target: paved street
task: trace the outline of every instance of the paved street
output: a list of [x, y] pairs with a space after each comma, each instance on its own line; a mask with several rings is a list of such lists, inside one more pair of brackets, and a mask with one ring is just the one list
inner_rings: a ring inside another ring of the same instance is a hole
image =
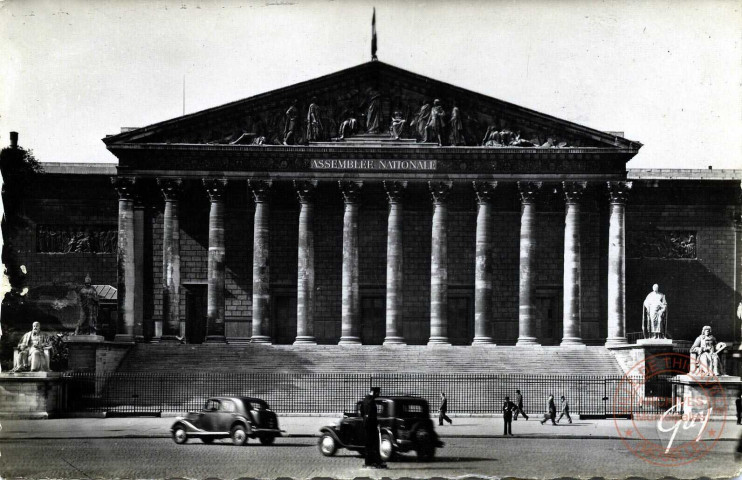
[[177, 477], [204, 478], [208, 477], [231, 478], [245, 477], [272, 478], [283, 476], [298, 478], [326, 477], [349, 478], [359, 476], [380, 477], [454, 477], [463, 475], [508, 476], [535, 478], [603, 476], [607, 478], [624, 478], [629, 476], [693, 478], [700, 476], [732, 478], [740, 468], [733, 458], [734, 441], [720, 441], [711, 453], [698, 462], [682, 467], [669, 468], [653, 466], [634, 457], [619, 440], [585, 439], [473, 438], [449, 438], [433, 463], [418, 463], [413, 455], [407, 455], [384, 471], [361, 469], [363, 459], [345, 450], [332, 458], [322, 457], [317, 450], [315, 438], [280, 438], [273, 447], [265, 447], [252, 442], [244, 447], [235, 447], [225, 440], [208, 446], [195, 439], [180, 446], [165, 438], [104, 438], [98, 439], [46, 440], [27, 440], [10, 443], [0, 442], [0, 469], [2, 477], [50, 478], [75, 478], [118, 477], [151, 478]]

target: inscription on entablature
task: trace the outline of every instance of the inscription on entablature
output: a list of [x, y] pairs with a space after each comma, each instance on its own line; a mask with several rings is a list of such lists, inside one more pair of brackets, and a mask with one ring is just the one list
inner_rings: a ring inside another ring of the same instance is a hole
[[437, 167], [437, 160], [325, 160], [320, 159], [311, 161], [312, 170], [371, 170], [394, 171], [434, 171]]
[[677, 259], [697, 259], [697, 254], [696, 241], [697, 235], [695, 231], [668, 231], [637, 231], [632, 233], [629, 238], [629, 257], [634, 258]]

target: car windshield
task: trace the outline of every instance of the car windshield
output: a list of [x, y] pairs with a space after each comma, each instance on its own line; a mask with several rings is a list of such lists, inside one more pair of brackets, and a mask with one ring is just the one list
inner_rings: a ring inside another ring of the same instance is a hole
[[405, 418], [426, 418], [428, 415], [428, 408], [426, 403], [420, 402], [412, 402], [406, 401], [404, 402], [398, 402], [398, 408], [399, 416]]

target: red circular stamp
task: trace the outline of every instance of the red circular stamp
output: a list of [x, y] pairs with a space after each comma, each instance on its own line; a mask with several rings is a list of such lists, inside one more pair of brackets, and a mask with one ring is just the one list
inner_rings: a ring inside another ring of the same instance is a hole
[[634, 455], [651, 464], [670, 467], [678, 466], [694, 462], [709, 453], [721, 437], [728, 408], [726, 394], [718, 378], [703, 365], [695, 362], [687, 355], [672, 353], [663, 353], [646, 357], [637, 363], [621, 378], [613, 392], [612, 411], [615, 426], [623, 443]]

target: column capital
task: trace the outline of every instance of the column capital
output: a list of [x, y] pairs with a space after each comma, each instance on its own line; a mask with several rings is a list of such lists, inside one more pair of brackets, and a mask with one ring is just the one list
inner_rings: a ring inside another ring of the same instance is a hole
[[517, 182], [519, 191], [521, 198], [521, 202], [525, 204], [535, 203], [539, 193], [543, 185], [543, 182], [532, 182], [521, 181]]
[[479, 204], [487, 203], [491, 201], [498, 183], [497, 181], [473, 181], [473, 187]]
[[299, 202], [303, 204], [310, 203], [314, 200], [314, 196], [316, 188], [319, 183], [315, 180], [305, 181], [299, 180], [294, 180], [293, 183], [298, 196]]
[[212, 202], [217, 201], [223, 200], [226, 189], [227, 183], [227, 178], [204, 178], [202, 182]]
[[267, 202], [270, 197], [270, 192], [272, 185], [272, 180], [248, 179], [248, 187], [251, 192], [256, 203], [260, 203]]
[[392, 181], [384, 181], [383, 183], [387, 196], [388, 201], [390, 204], [395, 203], [399, 203], [401, 202], [406, 188], [408, 183], [407, 181], [400, 181], [394, 180]]
[[133, 200], [136, 195], [136, 185], [137, 177], [127, 177], [117, 176], [115, 177], [111, 177], [112, 184], [117, 191], [119, 196], [119, 199], [124, 200]]
[[428, 183], [431, 194], [433, 198], [433, 203], [441, 203], [445, 202], [451, 189], [453, 185], [451, 181], [430, 181]]
[[166, 201], [172, 201], [177, 200], [179, 196], [182, 191], [182, 179], [180, 178], [158, 177], [156, 181], [161, 190], [163, 196]]
[[608, 192], [610, 197], [610, 203], [615, 204], [626, 204], [628, 197], [628, 195], [632, 187], [633, 183], [629, 181], [607, 181]]
[[587, 188], [587, 182], [570, 182], [566, 181], [562, 182], [563, 192], [565, 197], [566, 203], [571, 204], [579, 203], [581, 200]]
[[344, 198], [344, 203], [355, 203], [359, 202], [361, 190], [363, 183], [362, 181], [339, 181], [338, 183], [342, 194]]

